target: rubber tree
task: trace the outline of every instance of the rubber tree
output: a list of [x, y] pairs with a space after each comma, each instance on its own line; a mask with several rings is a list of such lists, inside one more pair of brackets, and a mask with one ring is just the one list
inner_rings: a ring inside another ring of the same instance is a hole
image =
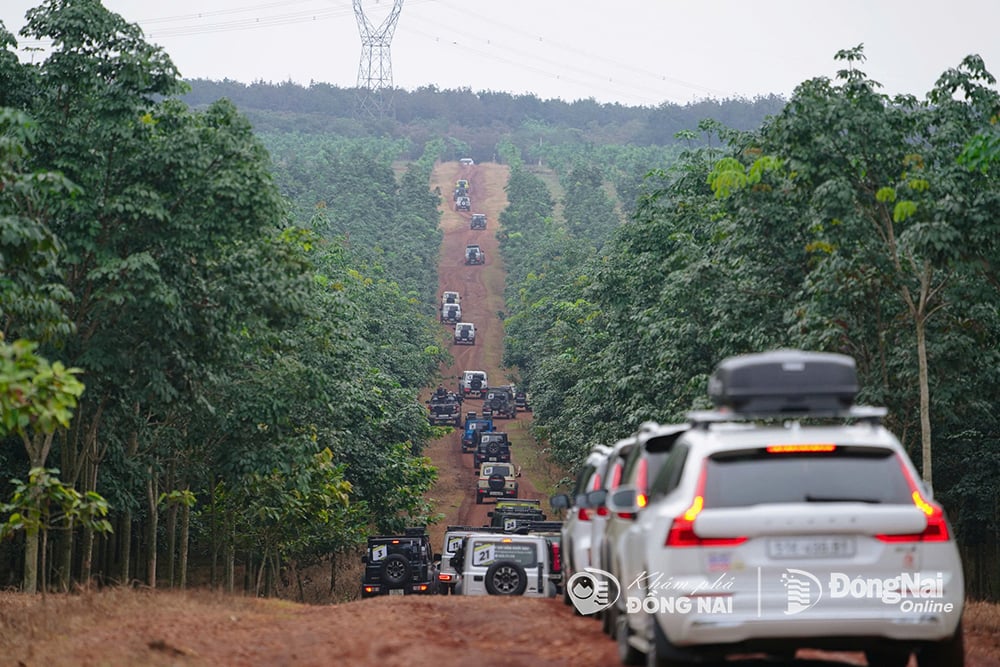
[[[51, 362], [36, 354], [37, 344], [24, 340], [7, 343], [0, 337], [0, 435], [15, 434], [20, 438], [29, 457], [32, 471], [43, 471], [57, 430], [68, 428], [84, 386], [76, 377], [80, 369], [66, 367], [60, 362]], [[41, 510], [37, 509], [28, 514], [18, 513], [25, 521], [25, 564], [23, 586], [25, 592], [34, 593], [37, 589], [39, 560], [39, 532], [44, 526], [38, 522]], [[22, 490], [21, 499], [26, 506], [38, 508], [42, 505], [44, 485], [30, 484]]]
[[[895, 295], [895, 303], [883, 302], [891, 309], [899, 309], [910, 328], [910, 343], [902, 348], [915, 360], [923, 480], [932, 484], [931, 362], [928, 352], [929, 322], [950, 305], [949, 289], [976, 252], [974, 239], [985, 209], [977, 194], [982, 184], [974, 172], [960, 167], [956, 162], [964, 144], [985, 127], [998, 108], [998, 96], [990, 88], [994, 81], [977, 56], [966, 57], [958, 68], [945, 72], [923, 102], [908, 94], [891, 98], [878, 91], [879, 86], [856, 67], [865, 60], [861, 46], [839, 52], [836, 59], [846, 64], [835, 83], [823, 78], [801, 83], [786, 108], [765, 130], [763, 152], [783, 158], [795, 189], [810, 196], [807, 214], [814, 237], [811, 245], [817, 264], [838, 265], [842, 270], [812, 273], [812, 300], [822, 306], [822, 295], [836, 293], [845, 282], [876, 281], [878, 293]], [[898, 367], [900, 359], [885, 361]], [[886, 321], [891, 336], [892, 319]]]

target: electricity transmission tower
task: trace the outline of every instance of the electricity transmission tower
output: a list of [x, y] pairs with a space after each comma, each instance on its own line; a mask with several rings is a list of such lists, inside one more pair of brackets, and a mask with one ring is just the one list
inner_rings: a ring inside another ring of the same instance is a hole
[[393, 0], [393, 8], [377, 29], [365, 15], [362, 5], [362, 0], [353, 0], [353, 5], [362, 41], [362, 52], [358, 74], [357, 87], [361, 92], [360, 109], [363, 114], [381, 118], [391, 111], [393, 90], [391, 60], [389, 48], [400, 12], [403, 0]]

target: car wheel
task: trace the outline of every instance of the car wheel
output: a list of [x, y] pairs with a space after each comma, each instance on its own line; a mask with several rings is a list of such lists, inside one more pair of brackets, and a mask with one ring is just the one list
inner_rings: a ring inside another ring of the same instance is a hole
[[605, 609], [602, 614], [602, 631], [612, 639], [616, 638], [617, 610], [616, 604], [613, 604]]
[[524, 594], [527, 587], [527, 576], [523, 567], [515, 561], [503, 560], [494, 563], [488, 568], [485, 577], [485, 586], [487, 591], [490, 595], [517, 596]]
[[410, 564], [405, 557], [400, 554], [391, 554], [386, 559], [381, 568], [381, 575], [384, 582], [390, 585], [396, 586], [404, 583], [409, 580], [411, 572]]
[[[910, 661], [910, 652], [870, 650], [865, 652], [866, 659], [869, 667], [907, 667]], [[936, 664], [951, 664], [949, 663], [933, 663]]]
[[669, 641], [663, 633], [654, 616], [650, 621], [652, 628], [652, 636], [649, 643], [649, 649], [646, 655], [646, 667], [688, 667], [692, 664], [690, 660], [686, 660], [675, 657], [668, 657], [662, 654], [672, 647]]
[[917, 663], [919, 667], [929, 667], [933, 665], [948, 665], [952, 667], [964, 667], [965, 663], [964, 640], [962, 627], [960, 624], [952, 638], [923, 646], [917, 655]]
[[631, 630], [629, 626], [627, 617], [620, 614], [616, 616], [615, 637], [617, 644], [619, 658], [623, 665], [643, 665], [645, 661], [645, 655], [629, 643], [629, 639], [631, 635]]
[[498, 443], [494, 442], [487, 445], [487, 450], [490, 455], [496, 455], [499, 451], [499, 447]]

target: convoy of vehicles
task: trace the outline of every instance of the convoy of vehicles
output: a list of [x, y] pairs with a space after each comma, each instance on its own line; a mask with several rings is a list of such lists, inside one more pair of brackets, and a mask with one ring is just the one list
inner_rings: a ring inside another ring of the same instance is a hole
[[[549, 521], [538, 499], [519, 498], [521, 469], [512, 460], [508, 434], [497, 430], [493, 420], [531, 410], [528, 394], [514, 386], [489, 386], [486, 371], [464, 370], [456, 393], [431, 399], [431, 423], [462, 424], [461, 452], [473, 454], [476, 504], [496, 499], [485, 526], [448, 526], [441, 555], [433, 554], [423, 529], [408, 529], [404, 535], [369, 537], [361, 596], [425, 593], [541, 597], [561, 595], [567, 605], [576, 601], [571, 584], [577, 576], [607, 576], [619, 582], [615, 598], [596, 612], [603, 630], [616, 640], [622, 663], [677, 667], [746, 654], [766, 654], [788, 659], [800, 649], [862, 650], [871, 666], [905, 667], [914, 655], [918, 667], [963, 667], [964, 576], [953, 530], [898, 439], [882, 423], [886, 410], [855, 405], [859, 388], [853, 359], [844, 355], [782, 350], [728, 358], [719, 363], [707, 386], [714, 410], [690, 412], [681, 424], [646, 423], [626, 438], [593, 447], [579, 468], [572, 490], [548, 499], [561, 520]], [[441, 320], [455, 322], [454, 343], [475, 345], [475, 324], [462, 322], [459, 292], [442, 293]], [[470, 243], [464, 263], [484, 264], [483, 249]], [[468, 197], [469, 183], [456, 182], [456, 209]], [[463, 399], [483, 400], [479, 410], [460, 415]], [[485, 229], [486, 215], [473, 214], [470, 229]]]

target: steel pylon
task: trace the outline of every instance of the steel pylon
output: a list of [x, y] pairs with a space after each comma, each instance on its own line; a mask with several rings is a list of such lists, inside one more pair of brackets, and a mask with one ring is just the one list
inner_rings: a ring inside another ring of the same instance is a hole
[[393, 8], [379, 26], [375, 27], [365, 14], [361, 0], [353, 0], [353, 5], [362, 41], [362, 53], [358, 72], [357, 87], [360, 92], [360, 109], [363, 114], [380, 118], [391, 113], [393, 87], [390, 45], [402, 6], [404, 0], [394, 0]]

